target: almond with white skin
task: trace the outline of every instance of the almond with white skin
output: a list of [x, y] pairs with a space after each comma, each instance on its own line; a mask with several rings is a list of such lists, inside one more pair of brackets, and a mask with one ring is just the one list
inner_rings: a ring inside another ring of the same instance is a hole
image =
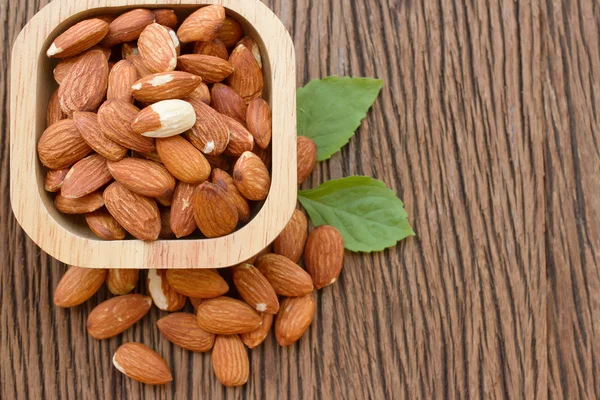
[[240, 337], [245, 345], [250, 349], [253, 349], [262, 344], [267, 337], [273, 323], [274, 315], [270, 314], [263, 313], [261, 316], [262, 322], [261, 326], [252, 332], [241, 334]]
[[112, 294], [117, 295], [123, 295], [128, 293], [132, 291], [136, 286], [138, 281], [139, 273], [138, 269], [124, 269], [114, 268], [108, 270], [108, 274], [106, 279], [106, 283], [109, 290]]
[[260, 313], [275, 314], [279, 311], [279, 303], [275, 291], [269, 282], [260, 272], [257, 268], [250, 264], [243, 264], [233, 268], [233, 280], [236, 288], [243, 299], [252, 307]]
[[297, 136], [297, 175], [298, 185], [302, 184], [311, 174], [317, 162], [317, 147], [313, 140], [304, 136]]
[[135, 67], [137, 71], [139, 77], [144, 77], [152, 74], [152, 73], [145, 64], [143, 59], [140, 54], [137, 46], [131, 45], [127, 43], [123, 43], [122, 48], [122, 57], [127, 60], [131, 62]]
[[156, 143], [157, 151], [164, 165], [174, 177], [183, 182], [193, 184], [202, 183], [208, 179], [211, 171], [211, 167], [204, 155], [191, 144], [181, 136], [172, 136], [172, 137], [157, 139]]
[[92, 18], [79, 22], [68, 29], [55, 39], [47, 51], [47, 56], [54, 58], [62, 58], [74, 56], [90, 48], [100, 42], [106, 35], [109, 29], [109, 24], [101, 19]]
[[164, 166], [158, 163], [148, 160], [129, 157], [117, 162], [108, 161], [107, 165], [110, 172], [116, 181], [135, 193], [143, 196], [152, 197], [171, 197], [175, 188], [176, 181]]
[[303, 254], [308, 235], [308, 222], [305, 214], [300, 209], [295, 209], [291, 219], [283, 230], [273, 243], [273, 248], [274, 252], [288, 258], [293, 262], [297, 263]]
[[153, 103], [164, 100], [175, 99], [182, 99], [191, 94], [201, 83], [201, 78], [195, 75], [181, 71], [172, 71], [149, 75], [132, 84], [131, 89], [134, 97], [139, 101], [147, 103]]
[[146, 384], [157, 385], [165, 384], [172, 381], [172, 375], [166, 362], [160, 355], [145, 345], [140, 343], [125, 343], [118, 348], [112, 359], [113, 365], [122, 373], [135, 380]]
[[111, 47], [117, 44], [137, 40], [144, 29], [155, 21], [155, 17], [152, 11], [145, 9], [134, 9], [119, 16], [110, 23], [108, 28], [108, 32], [101, 44], [105, 47]]
[[200, 230], [206, 237], [211, 238], [223, 236], [235, 231], [239, 218], [238, 212], [235, 204], [228, 195], [226, 191], [219, 186], [209, 182], [205, 182], [196, 188], [192, 201], [192, 205], [196, 222]]
[[176, 345], [190, 351], [197, 352], [204, 352], [209, 351], [214, 345], [215, 335], [204, 330], [198, 326], [196, 315], [188, 313], [179, 312], [170, 314], [158, 320], [157, 325], [158, 328], [165, 338]]
[[95, 294], [105, 281], [107, 269], [83, 268], [75, 266], [70, 266], [65, 274], [64, 274], [54, 292], [54, 305], [65, 308], [77, 306], [85, 302]]
[[70, 168], [65, 168], [58, 170], [48, 170], [46, 174], [44, 186], [45, 190], [49, 192], [58, 192], [62, 186], [65, 176], [69, 172]]
[[177, 67], [181, 70], [200, 76], [205, 83], [216, 83], [224, 80], [234, 72], [234, 67], [231, 62], [218, 57], [196, 54], [188, 54], [178, 57]]
[[344, 251], [344, 241], [342, 236], [338, 230], [332, 226], [322, 225], [312, 231], [308, 239], [304, 252], [304, 256], [306, 268], [312, 278], [315, 288], [320, 289], [335, 282], [339, 276], [343, 265]]
[[64, 119], [52, 125], [46, 129], [38, 141], [37, 148], [38, 156], [43, 165], [52, 169], [61, 169], [70, 166], [84, 157], [92, 151], [92, 150], [82, 138], [72, 119]]
[[237, 45], [229, 57], [229, 61], [233, 68], [233, 72], [229, 76], [227, 80], [230, 87], [234, 90], [248, 103], [253, 99], [261, 97], [264, 84], [264, 80], [262, 70], [258, 64], [251, 51], [243, 45]]
[[242, 195], [249, 200], [256, 201], [264, 200], [268, 195], [270, 189], [271, 181], [269, 171], [259, 157], [250, 151], [246, 151], [239, 157], [234, 166], [232, 175], [236, 186]]
[[196, 113], [196, 123], [189, 131], [185, 133], [186, 138], [198, 149], [203, 153], [209, 155], [218, 155], [223, 153], [229, 142], [229, 130], [221, 114], [216, 111], [202, 101], [192, 100], [190, 101]]
[[287, 346], [294, 343], [301, 337], [311, 324], [315, 314], [316, 308], [316, 303], [312, 293], [304, 296], [287, 298], [282, 300], [280, 307], [280, 312], [277, 314], [275, 322], [275, 333], [278, 343], [282, 346]]
[[256, 266], [259, 270], [271, 284], [278, 295], [293, 297], [304, 295], [313, 292], [313, 283], [310, 275], [298, 265], [287, 258], [283, 256], [275, 254], [266, 254], [257, 259]]
[[253, 310], [249, 305], [241, 301], [228, 297], [223, 296], [204, 301], [198, 306], [197, 317], [198, 325], [206, 331], [221, 335], [226, 335], [243, 333], [247, 333], [253, 331], [259, 327], [262, 321], [260, 315]]
[[103, 100], [107, 92], [108, 74], [108, 65], [107, 60], [102, 51], [98, 50], [93, 50], [84, 54], [71, 68], [61, 84], [59, 88], [59, 99], [63, 112], [69, 115], [76, 111], [92, 111], [96, 110]]
[[213, 369], [217, 378], [224, 386], [233, 387], [244, 385], [247, 381], [249, 376], [249, 361], [246, 348], [238, 335], [220, 335], [216, 337], [212, 353], [212, 359]]
[[183, 99], [189, 102], [193, 105], [196, 102], [202, 102], [207, 105], [209, 105], [211, 101], [210, 91], [208, 87], [205, 83], [201, 82], [196, 89], [185, 98]]
[[164, 239], [173, 239], [175, 236], [173, 232], [170, 227], [170, 220], [171, 212], [170, 208], [162, 208], [160, 210], [161, 226], [161, 230], [159, 234], [159, 238]]
[[105, 240], [121, 240], [125, 238], [126, 232], [124, 229], [104, 207], [93, 212], [85, 214], [86, 223], [92, 232], [97, 236]]
[[166, 27], [167, 30], [171, 38], [175, 48], [177, 57], [180, 56], [181, 50], [181, 43], [178, 38], [176, 33], [172, 28], [168, 27]]
[[158, 208], [154, 200], [134, 193], [118, 182], [114, 182], [104, 191], [103, 196], [106, 207], [110, 213], [119, 223], [124, 228], [135, 237], [141, 240], [151, 241], [157, 239], [159, 235], [161, 227], [160, 216]]
[[212, 177], [212, 183], [217, 185], [226, 191], [230, 198], [234, 203], [237, 209], [239, 221], [246, 222], [250, 220], [250, 211], [248, 202], [241, 194], [235, 185], [232, 177], [226, 172], [218, 168], [213, 170]]
[[66, 214], [86, 214], [95, 211], [104, 206], [103, 196], [98, 192], [94, 192], [79, 198], [66, 198], [59, 194], [55, 197], [54, 204], [56, 209], [60, 212]]
[[186, 303], [186, 297], [173, 289], [166, 279], [167, 270], [148, 269], [147, 282], [148, 291], [154, 303], [160, 310], [167, 311], [176, 311], [182, 309]]
[[254, 139], [252, 135], [241, 123], [223, 114], [223, 118], [229, 130], [229, 142], [224, 154], [236, 157], [240, 156], [245, 152], [251, 152], [254, 146]]
[[244, 31], [242, 27], [239, 22], [235, 19], [231, 17], [226, 17], [224, 21], [222, 27], [217, 34], [217, 38], [221, 40], [224, 43], [226, 47], [233, 47], [241, 40], [244, 35]]
[[122, 100], [133, 103], [132, 86], [139, 79], [136, 67], [128, 60], [121, 60], [114, 65], [109, 74], [108, 82], [107, 99], [115, 99]]
[[53, 75], [56, 82], [60, 85], [66, 77], [74, 64], [89, 51], [98, 50], [102, 51], [107, 60], [109, 60], [111, 53], [110, 49], [108, 49], [98, 46], [94, 46], [85, 52], [75, 56], [66, 58], [60, 60], [53, 71]]
[[155, 17], [156, 24], [157, 23], [170, 28], [173, 29], [178, 25], [178, 19], [173, 9], [157, 9], [153, 10]]
[[215, 39], [211, 41], [200, 42], [196, 42], [194, 46], [193, 53], [196, 54], [206, 55], [220, 58], [224, 60], [228, 60], [229, 54], [227, 48], [221, 40]]
[[153, 73], [165, 72], [174, 70], [177, 64], [177, 53], [174, 42], [167, 28], [157, 23], [154, 23], [147, 26], [140, 35], [138, 41], [138, 50], [148, 70]]
[[185, 43], [197, 41], [209, 41], [215, 39], [223, 24], [226, 17], [224, 8], [219, 5], [211, 5], [209, 6], [203, 7], [189, 15], [182, 23], [177, 32], [177, 35], [182, 42]]
[[97, 339], [105, 339], [116, 336], [130, 327], [147, 314], [151, 307], [152, 301], [150, 297], [137, 294], [128, 294], [120, 296], [113, 297], [97, 305], [91, 312], [88, 317], [86, 325], [88, 333], [93, 337]]
[[99, 189], [112, 180], [112, 176], [106, 165], [107, 160], [99, 154], [94, 154], [79, 161], [71, 167], [63, 182], [61, 189], [61, 195], [66, 198], [80, 198]]
[[258, 64], [261, 69], [263, 67], [262, 62], [262, 58], [259, 46], [258, 45], [251, 37], [247, 36], [243, 37], [238, 44], [244, 45], [246, 48], [250, 50]]
[[220, 296], [228, 292], [229, 287], [225, 281], [215, 270], [209, 269], [169, 269], [166, 274], [167, 281], [171, 287], [179, 293], [186, 296], [206, 299]]
[[154, 139], [142, 136], [136, 133], [132, 130], [131, 125], [139, 113], [139, 109], [126, 101], [113, 99], [104, 102], [98, 111], [98, 121], [103, 132], [108, 139], [124, 147], [143, 153], [152, 153], [155, 149]]
[[230, 117], [242, 124], [246, 123], [247, 106], [243, 99], [232, 89], [226, 85], [219, 83], [215, 83], [211, 91], [211, 106], [220, 113]]
[[188, 236], [195, 231], [197, 227], [192, 206], [192, 200], [195, 191], [196, 185], [190, 184], [183, 182], [178, 182], [174, 194], [171, 206], [170, 228], [177, 238]]
[[107, 159], [113, 161], [118, 161], [124, 158], [128, 149], [107, 138], [99, 123], [97, 114], [92, 112], [75, 112], [73, 115], [73, 120], [78, 131], [85, 142], [95, 151]]
[[58, 89], [56, 89], [51, 96], [48, 104], [46, 116], [46, 127], [48, 127], [59, 121], [67, 118], [67, 116], [62, 110], [59, 99], [58, 94]]
[[177, 135], [186, 131], [193, 127], [196, 122], [196, 114], [194, 109], [191, 104], [185, 101], [176, 99], [164, 100], [153, 104], [141, 110], [133, 122], [131, 126], [134, 132], [146, 137], [163, 138]]
[[247, 127], [251, 134], [252, 134], [257, 145], [264, 149], [268, 147], [270, 143], [272, 134], [272, 120], [271, 111], [269, 105], [265, 100], [259, 98], [251, 101], [248, 106], [246, 117], [246, 121]]

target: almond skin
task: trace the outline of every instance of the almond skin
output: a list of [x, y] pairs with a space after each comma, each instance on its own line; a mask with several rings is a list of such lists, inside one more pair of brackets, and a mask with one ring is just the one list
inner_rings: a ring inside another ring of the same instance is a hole
[[320, 289], [335, 282], [339, 276], [343, 265], [344, 253], [344, 241], [342, 236], [338, 230], [332, 226], [322, 225], [312, 231], [308, 239], [304, 253], [305, 262], [306, 268], [312, 278], [315, 288]]
[[229, 54], [227, 48], [222, 41], [218, 39], [215, 39], [211, 41], [195, 42], [193, 53], [195, 54], [206, 55], [220, 58], [224, 60], [228, 60]]
[[263, 313], [261, 316], [262, 322], [261, 326], [252, 332], [241, 334], [240, 337], [245, 345], [250, 349], [253, 349], [262, 344], [267, 337], [273, 323], [274, 315], [270, 314]]
[[54, 204], [58, 211], [65, 214], [86, 214], [95, 211], [104, 206], [104, 201], [102, 195], [98, 192], [94, 192], [79, 198], [66, 198], [59, 194], [55, 197]]
[[155, 201], [146, 197], [134, 193], [118, 182], [114, 182], [103, 192], [103, 197], [107, 208], [111, 215], [131, 234], [138, 239], [147, 241], [156, 240], [159, 235], [161, 227], [160, 216], [158, 208]]
[[267, 147], [267, 149], [263, 149], [259, 146], [255, 146], [253, 150], [253, 153], [257, 155], [265, 165], [268, 168], [272, 167], [271, 166], [272, 158], [272, 151], [271, 146]]
[[282, 346], [287, 346], [297, 341], [309, 327], [314, 317], [316, 308], [316, 303], [312, 293], [304, 296], [287, 298], [283, 299], [280, 306], [281, 310], [276, 316], [275, 325], [275, 333], [278, 343]]
[[207, 105], [209, 105], [211, 101], [210, 91], [205, 83], [201, 82], [197, 88], [184, 99], [194, 105], [195, 102], [202, 102]]
[[69, 172], [70, 168], [66, 168], [58, 170], [48, 170], [46, 176], [44, 186], [45, 190], [49, 192], [58, 192], [62, 186], [64, 179], [68, 172]]
[[308, 222], [304, 213], [300, 209], [295, 209], [291, 219], [283, 230], [273, 243], [273, 248], [274, 252], [288, 258], [293, 262], [297, 263], [302, 255], [308, 236]]
[[154, 303], [160, 310], [167, 311], [176, 311], [182, 309], [186, 303], [186, 297], [173, 289], [167, 281], [166, 276], [167, 270], [148, 269], [147, 283], [148, 291], [151, 296]]
[[244, 35], [243, 29], [239, 22], [235, 19], [231, 17], [226, 17], [224, 21], [222, 27], [217, 34], [217, 38], [221, 40], [225, 45], [227, 47], [233, 47], [241, 40]]
[[92, 150], [82, 138], [72, 119], [64, 119], [52, 125], [46, 129], [40, 138], [37, 145], [38, 156], [43, 165], [51, 169], [62, 169], [70, 166], [84, 157], [89, 154]]
[[224, 189], [210, 182], [205, 182], [196, 188], [192, 201], [192, 205], [196, 222], [200, 230], [205, 236], [210, 238], [224, 236], [234, 231], [237, 225], [239, 216], [235, 205]]
[[129, 328], [147, 314], [153, 302], [150, 297], [137, 294], [128, 294], [111, 298], [101, 303], [92, 310], [88, 317], [86, 325], [89, 334], [96, 339], [106, 339], [115, 336]]
[[275, 291], [269, 282], [260, 272], [257, 268], [250, 264], [243, 264], [234, 268], [233, 275], [234, 284], [242, 298], [252, 307], [260, 313], [275, 314], [279, 311], [279, 303]]
[[150, 197], [171, 197], [175, 187], [176, 181], [164, 166], [158, 163], [148, 160], [129, 157], [117, 162], [108, 161], [107, 165], [110, 172], [116, 181], [120, 183], [128, 189], [140, 195]]
[[107, 138], [99, 124], [97, 114], [90, 112], [75, 112], [73, 115], [73, 120], [78, 131], [85, 142], [95, 151], [107, 159], [113, 161], [118, 161], [125, 157], [127, 149]]
[[246, 123], [247, 106], [243, 99], [232, 89], [226, 85], [219, 83], [215, 83], [211, 91], [211, 106], [220, 113], [230, 117], [242, 124]]
[[154, 139], [141, 136], [132, 130], [131, 125], [137, 116], [140, 110], [133, 105], [125, 101], [113, 99], [104, 102], [98, 111], [98, 121], [103, 132], [108, 139], [124, 147], [143, 153], [150, 153], [155, 150]]
[[212, 357], [213, 369], [218, 380], [225, 386], [232, 387], [244, 385], [247, 381], [249, 376], [249, 361], [246, 348], [238, 335], [220, 335], [216, 337], [214, 347], [212, 353]]
[[225, 281], [215, 270], [207, 269], [168, 269], [166, 275], [167, 281], [175, 291], [189, 297], [193, 297], [206, 299], [220, 296], [228, 292], [229, 287]]
[[46, 128], [61, 120], [62, 120], [68, 117], [62, 110], [59, 99], [58, 94], [58, 89], [56, 89], [51, 96], [48, 104], [46, 118]]
[[186, 18], [182, 23], [177, 32], [177, 35], [182, 43], [186, 43], [196, 41], [209, 41], [215, 39], [222, 26], [225, 19], [225, 9], [219, 5], [210, 5], [199, 9]]
[[248, 129], [253, 136], [255, 141], [262, 149], [266, 149], [270, 144], [272, 133], [272, 120], [271, 111], [269, 105], [265, 100], [259, 98], [251, 101], [248, 106], [246, 117], [247, 125]]
[[204, 182], [210, 177], [211, 167], [203, 154], [181, 136], [173, 136], [168, 138], [157, 139], [156, 143], [157, 151], [164, 165], [174, 177], [183, 182], [193, 184]]
[[77, 306], [85, 302], [95, 294], [105, 281], [107, 269], [83, 268], [75, 266], [70, 266], [65, 274], [64, 274], [54, 292], [54, 305], [65, 308]]
[[71, 68], [59, 87], [59, 99], [62, 109], [67, 115], [71, 115], [76, 111], [92, 111], [96, 110], [103, 100], [107, 92], [108, 74], [109, 73], [107, 60], [102, 51], [98, 50], [93, 50], [84, 54]]
[[224, 115], [223, 118], [229, 130], [229, 142], [224, 154], [236, 157], [238, 157], [245, 152], [251, 152], [254, 146], [254, 139], [250, 132], [240, 123], [232, 118]]
[[195, 111], [191, 104], [185, 101], [177, 99], [165, 100], [153, 104], [141, 110], [133, 122], [131, 126], [134, 132], [146, 137], [162, 138], [177, 135], [186, 131], [193, 127], [196, 123], [196, 116]]
[[172, 239], [176, 236], [171, 229], [170, 224], [171, 211], [169, 207], [160, 209], [161, 229], [159, 236], [159, 238], [164, 239]]
[[198, 306], [197, 317], [198, 325], [206, 331], [221, 335], [226, 335], [251, 332], [258, 328], [262, 321], [259, 314], [254, 311], [250, 306], [243, 302], [229, 297], [222, 296], [204, 301]]
[[111, 47], [117, 44], [137, 40], [141, 33], [146, 27], [154, 22], [155, 16], [152, 11], [145, 9], [134, 9], [121, 15], [113, 20], [109, 25], [107, 34], [101, 44], [105, 47]]
[[239, 157], [234, 166], [232, 175], [236, 186], [242, 195], [249, 200], [256, 201], [264, 200], [268, 195], [270, 189], [271, 181], [268, 170], [260, 158], [250, 151], [246, 151]]
[[121, 60], [116, 63], [110, 71], [108, 79], [107, 99], [116, 99], [126, 101], [131, 103], [133, 102], [132, 89], [132, 85], [140, 79], [136, 68], [129, 60]]
[[302, 184], [311, 174], [317, 162], [317, 147], [313, 140], [304, 136], [297, 136], [297, 173], [298, 185]]
[[94, 154], [79, 161], [73, 165], [65, 177], [61, 190], [61, 195], [66, 198], [80, 198], [99, 189], [112, 180], [112, 176], [106, 165], [107, 160], [99, 154]]
[[105, 37], [108, 32], [108, 23], [99, 19], [92, 18], [79, 22], [68, 29], [54, 40], [47, 52], [47, 57], [58, 58], [62, 58], [74, 56], [90, 48], [101, 41]]
[[138, 41], [138, 50], [146, 66], [150, 72], [154, 73], [172, 71], [177, 65], [177, 53], [174, 42], [167, 28], [157, 23], [154, 23], [147, 26], [140, 35]]
[[197, 352], [204, 352], [209, 351], [214, 345], [215, 335], [204, 330], [198, 326], [196, 315], [188, 313], [179, 312], [170, 314], [158, 320], [157, 325], [158, 328], [165, 338], [176, 345], [190, 351]]
[[134, 97], [139, 101], [147, 103], [152, 103], [164, 100], [173, 99], [181, 99], [191, 94], [201, 83], [201, 77], [182, 71], [172, 71], [149, 75], [144, 77], [131, 85], [131, 89]]
[[113, 365], [121, 372], [130, 378], [143, 383], [155, 385], [165, 384], [172, 381], [172, 375], [167, 364], [163, 358], [147, 346], [140, 343], [125, 343], [118, 348], [112, 359]]
[[190, 302], [192, 305], [194, 309], [195, 314], [197, 311], [198, 306], [204, 301], [204, 299], [192, 297], [189, 297]]
[[126, 232], [105, 208], [100, 209], [85, 215], [86, 222], [93, 233], [102, 239], [107, 240], [121, 240], [125, 238]]
[[177, 67], [181, 70], [200, 76], [205, 83], [216, 83], [224, 80], [234, 72], [234, 66], [231, 62], [218, 57], [196, 54], [187, 54], [179, 57]]
[[263, 67], [262, 62], [262, 58], [259, 46], [258, 45], [251, 37], [247, 36], [243, 37], [238, 44], [244, 45], [246, 48], [250, 50], [258, 64], [261, 69]]
[[122, 295], [126, 294], [130, 292], [134, 289], [137, 284], [139, 272], [137, 269], [117, 269], [113, 268], [108, 270], [108, 274], [106, 279], [106, 283], [109, 290], [112, 294], [117, 295]]
[[56, 66], [53, 72], [54, 78], [59, 85], [61, 84], [69, 73], [74, 64], [84, 56], [88, 52], [94, 50], [101, 50], [108, 61], [111, 55], [110, 49], [106, 49], [98, 46], [94, 46], [88, 51], [72, 57], [61, 59]]
[[256, 266], [259, 270], [271, 284], [278, 295], [293, 297], [305, 295], [313, 291], [313, 283], [309, 274], [298, 265], [287, 258], [283, 256], [275, 254], [266, 254], [257, 259]]
[[137, 46], [126, 43], [123, 43], [122, 48], [122, 57], [127, 60], [131, 62], [135, 67], [137, 71], [139, 77], [144, 77], [152, 74], [153, 73], [149, 70], [140, 54]]
[[189, 131], [185, 133], [186, 138], [197, 148], [204, 154], [213, 155], [218, 155], [224, 152], [229, 142], [229, 130], [221, 114], [216, 111], [202, 101], [191, 100], [190, 102], [195, 110], [196, 116], [196, 123]]
[[218, 168], [213, 170], [212, 179], [212, 183], [217, 185], [226, 191], [230, 198], [234, 203], [237, 209], [239, 221], [246, 222], [250, 220], [250, 211], [248, 202], [240, 193], [235, 185], [232, 177], [226, 172]]
[[227, 81], [230, 87], [240, 95], [247, 104], [253, 99], [262, 97], [262, 92], [264, 85], [264, 80], [262, 70], [258, 64], [251, 51], [243, 45], [237, 45], [229, 57], [229, 61], [233, 68], [233, 72], [228, 77]]
[[178, 20], [174, 10], [170, 9], [157, 9], [153, 10], [155, 17], [156, 23], [174, 29], [178, 24]]
[[170, 226], [172, 231], [178, 239], [179, 238], [187, 236], [195, 231], [197, 227], [192, 206], [192, 200], [195, 191], [196, 185], [190, 184], [183, 182], [178, 182], [174, 194], [171, 206], [171, 213]]

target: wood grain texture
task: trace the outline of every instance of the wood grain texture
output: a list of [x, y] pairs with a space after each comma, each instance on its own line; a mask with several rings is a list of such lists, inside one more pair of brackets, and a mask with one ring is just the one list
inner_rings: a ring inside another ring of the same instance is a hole
[[[317, 319], [304, 337], [290, 348], [277, 347], [272, 332], [264, 344], [251, 352], [250, 382], [240, 389], [224, 389], [214, 379], [209, 355], [192, 354], [170, 345], [160, 335], [154, 324], [163, 313], [155, 309], [127, 333], [100, 343], [85, 335], [85, 320], [92, 307], [109, 295], [106, 289], [78, 308], [66, 311], [52, 307], [52, 293], [66, 267], [38, 250], [17, 225], [8, 204], [7, 67], [0, 69], [0, 147], [2, 168], [0, 172], [0, 308], [0, 398], [118, 399], [255, 398], [275, 399], [384, 398], [596, 398], [600, 396], [599, 357], [600, 324], [599, 194], [598, 96], [600, 9], [591, 0], [526, 2], [393, 0], [266, 0], [267, 5], [281, 18], [295, 41], [299, 84], [327, 75], [377, 76], [387, 83], [371, 113], [349, 145], [317, 169], [305, 187], [352, 174], [372, 175], [387, 182], [405, 202], [416, 236], [385, 252], [368, 255], [348, 253], [339, 282], [317, 293]], [[112, 367], [109, 359], [121, 342], [138, 339], [157, 350], [173, 368], [174, 384], [158, 388], [143, 386], [124, 377]], [[45, 1], [20, 0], [17, 7], [0, 7], [0, 42], [3, 63], [18, 32]]]

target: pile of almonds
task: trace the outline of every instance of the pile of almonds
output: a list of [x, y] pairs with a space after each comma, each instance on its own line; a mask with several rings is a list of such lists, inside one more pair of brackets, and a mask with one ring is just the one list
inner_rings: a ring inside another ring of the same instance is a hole
[[[250, 220], [252, 212], [267, 196], [270, 190], [271, 128], [271, 112], [269, 104], [262, 98], [264, 84], [261, 53], [256, 42], [245, 34], [239, 22], [226, 16], [223, 6], [213, 5], [197, 9], [179, 25], [175, 11], [166, 9], [134, 9], [118, 16], [106, 15], [80, 21], [57, 37], [47, 51], [47, 56], [59, 59], [53, 75], [59, 86], [50, 99], [47, 112], [47, 128], [39, 139], [37, 148], [39, 160], [48, 169], [44, 189], [56, 193], [54, 204], [57, 210], [66, 214], [83, 214], [91, 231], [104, 240], [122, 240], [129, 234], [138, 239], [147, 241], [187, 237], [199, 229], [203, 237], [217, 237], [229, 234]], [[310, 139], [298, 138], [299, 183], [309, 175], [316, 162], [316, 147]]]

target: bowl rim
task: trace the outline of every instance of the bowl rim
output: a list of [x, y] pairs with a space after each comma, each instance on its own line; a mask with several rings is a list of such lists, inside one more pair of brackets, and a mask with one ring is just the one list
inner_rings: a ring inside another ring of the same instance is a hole
[[[290, 36], [282, 23], [268, 7], [258, 0], [87, 0], [83, 1], [55, 0], [38, 12], [25, 26], [13, 44], [10, 104], [10, 193], [12, 209], [18, 222], [30, 238], [46, 253], [67, 264], [93, 268], [216, 268], [234, 265], [249, 258], [270, 244], [287, 224], [296, 206], [297, 193], [296, 176], [296, 75], [294, 47]], [[60, 224], [48, 211], [42, 199], [38, 174], [37, 139], [45, 128], [45, 117], [36, 114], [38, 91], [41, 80], [39, 73], [40, 57], [44, 57], [49, 36], [64, 22], [85, 14], [94, 15], [117, 8], [123, 10], [137, 8], [176, 8], [218, 4], [244, 18], [259, 35], [264, 46], [264, 57], [268, 57], [271, 82], [271, 103], [273, 117], [272, 160], [272, 181], [269, 195], [255, 217], [244, 227], [224, 237], [205, 239], [158, 240], [153, 242], [134, 240], [106, 241], [81, 237]], [[20, 118], [21, 115], [36, 115], [37, 118]]]

